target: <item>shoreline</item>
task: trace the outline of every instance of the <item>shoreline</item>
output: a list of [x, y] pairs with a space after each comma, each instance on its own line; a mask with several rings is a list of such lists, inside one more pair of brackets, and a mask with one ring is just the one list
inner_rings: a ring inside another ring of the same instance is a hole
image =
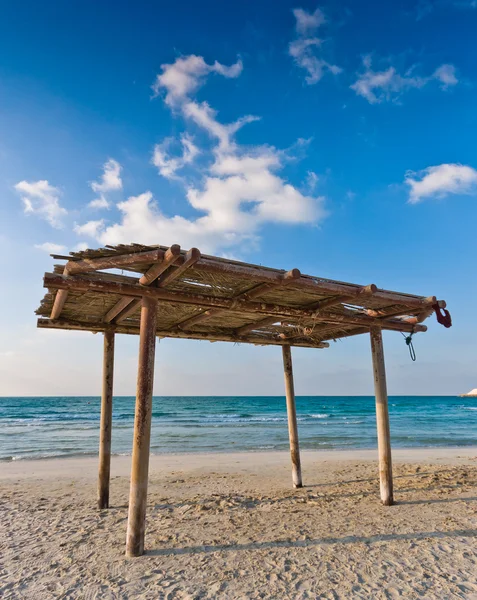
[[[178, 470], [184, 473], [191, 473], [210, 470], [233, 473], [247, 471], [259, 473], [268, 468], [291, 468], [289, 451], [262, 451], [150, 454], [150, 471], [152, 475]], [[0, 481], [11, 479], [40, 479], [63, 478], [90, 480], [95, 480], [97, 473], [98, 457], [90, 456], [73, 457], [30, 459], [3, 461], [0, 473]], [[413, 464], [418, 463], [456, 465], [477, 465], [477, 446], [470, 447], [435, 448], [397, 448], [392, 451], [393, 463], [404, 463]], [[362, 463], [377, 462], [377, 448], [349, 450], [301, 450], [301, 456], [305, 479], [307, 468], [320, 463]], [[111, 459], [111, 477], [129, 477], [131, 460], [131, 455], [113, 455]]]

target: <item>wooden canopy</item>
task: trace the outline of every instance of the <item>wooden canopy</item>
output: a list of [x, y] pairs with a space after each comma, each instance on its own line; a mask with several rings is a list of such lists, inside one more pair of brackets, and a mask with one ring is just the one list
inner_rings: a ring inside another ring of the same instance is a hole
[[37, 311], [39, 327], [99, 331], [112, 330], [119, 333], [138, 334], [141, 297], [148, 297], [158, 301], [157, 336], [216, 341], [242, 342], [263, 345], [284, 345], [323, 348], [328, 346], [327, 341], [369, 332], [371, 326], [406, 332], [427, 330], [421, 323], [430, 314], [437, 299], [378, 289], [375, 285], [357, 285], [301, 274], [298, 268], [286, 271], [204, 255], [195, 248], [185, 252], [177, 244], [170, 247], [133, 244], [72, 253], [67, 257], [53, 255], [54, 259], [68, 259], [66, 266], [56, 265], [53, 273], [45, 273], [44, 284], [48, 291]]
[[137, 386], [126, 551], [127, 556], [140, 556], [144, 550], [155, 350], [157, 336], [282, 346], [293, 486], [302, 487], [302, 482], [291, 351], [291, 346], [326, 348], [332, 340], [366, 333], [370, 333], [375, 392], [381, 499], [385, 505], [393, 505], [393, 488], [390, 434], [384, 356], [381, 329], [412, 333], [426, 331], [423, 321], [435, 310], [441, 320], [440, 309], [445, 309], [445, 302], [438, 299], [378, 289], [375, 284], [356, 285], [301, 274], [298, 269], [285, 271], [204, 255], [194, 247], [185, 253], [177, 244], [170, 247], [133, 244], [72, 253], [67, 257], [52, 255], [58, 259], [67, 259], [66, 265], [56, 265], [53, 273], [45, 273], [44, 284], [48, 291], [37, 311], [39, 327], [104, 332], [103, 372], [99, 456], [98, 505], [100, 509], [109, 508], [109, 499], [115, 333], [140, 334]]

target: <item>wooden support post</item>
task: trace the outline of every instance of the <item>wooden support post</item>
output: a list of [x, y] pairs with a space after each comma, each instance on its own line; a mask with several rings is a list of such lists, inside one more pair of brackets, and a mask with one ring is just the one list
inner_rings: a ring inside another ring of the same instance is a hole
[[128, 520], [126, 547], [126, 556], [133, 557], [142, 555], [144, 551], [144, 546], [147, 494], [151, 427], [155, 348], [157, 313], [157, 299], [143, 297], [142, 301], [140, 329], [139, 358], [133, 444]]
[[104, 331], [104, 338], [103, 369], [102, 378], [102, 389], [101, 410], [100, 431], [99, 454], [98, 498], [98, 509], [104, 509], [109, 507], [110, 465], [111, 453], [112, 418], [113, 396], [114, 347], [115, 337], [114, 332], [110, 331]]
[[376, 405], [377, 432], [378, 442], [380, 485], [380, 492], [382, 503], [387, 506], [394, 504], [393, 493], [392, 464], [388, 403], [385, 368], [383, 345], [381, 328], [373, 326], [370, 330]]
[[283, 345], [282, 347], [284, 370], [286, 398], [288, 421], [289, 437], [292, 466], [292, 475], [293, 485], [296, 489], [302, 487], [301, 463], [300, 458], [298, 434], [295, 399], [292, 364], [291, 351], [290, 345]]

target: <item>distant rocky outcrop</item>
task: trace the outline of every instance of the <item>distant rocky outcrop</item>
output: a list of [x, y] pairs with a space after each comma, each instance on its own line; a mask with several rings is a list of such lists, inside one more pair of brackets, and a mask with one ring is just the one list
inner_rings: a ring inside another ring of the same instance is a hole
[[460, 397], [477, 397], [477, 388], [472, 389], [472, 390], [465, 394], [461, 394]]

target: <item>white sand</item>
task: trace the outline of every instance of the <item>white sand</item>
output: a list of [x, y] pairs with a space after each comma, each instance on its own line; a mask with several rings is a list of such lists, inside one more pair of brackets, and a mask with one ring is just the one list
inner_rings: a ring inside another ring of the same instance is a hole
[[130, 457], [114, 457], [111, 487], [111, 510], [96, 510], [96, 460], [91, 458], [0, 463], [0, 597], [33, 599], [54, 598], [149, 598], [153, 599], [206, 598], [477, 598], [477, 448], [434, 450], [398, 450], [394, 451], [396, 506], [387, 508], [380, 505], [375, 451], [339, 452], [302, 452], [305, 489], [293, 491], [288, 453], [155, 456], [151, 460], [146, 547], [146, 556], [128, 560], [124, 556]]

